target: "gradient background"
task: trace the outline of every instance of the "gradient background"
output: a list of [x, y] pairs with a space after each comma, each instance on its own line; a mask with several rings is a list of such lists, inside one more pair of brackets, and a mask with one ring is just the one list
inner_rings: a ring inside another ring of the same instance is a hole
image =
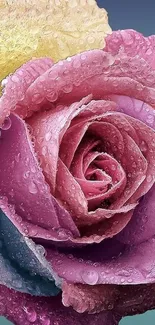
[[[109, 23], [113, 30], [124, 29], [129, 29], [127, 28], [135, 29], [140, 32], [147, 36], [155, 33], [155, 0], [149, 0], [145, 1], [141, 0], [125, 0], [127, 1], [121, 0], [97, 0], [98, 5], [105, 8], [108, 12], [109, 16]], [[137, 325], [139, 324], [144, 325], [148, 324], [151, 325], [155, 325], [155, 311], [151, 311], [141, 315], [129, 317], [124, 318], [120, 323], [120, 325]], [[0, 325], [9, 325], [13, 324], [9, 322], [2, 317], [0, 317]], [[71, 1], [73, 0], [68, 0]]]

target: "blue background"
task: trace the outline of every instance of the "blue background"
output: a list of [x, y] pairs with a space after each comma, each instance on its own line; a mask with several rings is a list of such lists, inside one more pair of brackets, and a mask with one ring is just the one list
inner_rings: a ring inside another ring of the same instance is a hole
[[[130, 28], [135, 29], [147, 36], [155, 33], [155, 0], [149, 0], [145, 1], [141, 0], [125, 0], [127, 1], [121, 0], [98, 0], [98, 5], [105, 8], [109, 14], [109, 21], [111, 26], [113, 30]], [[144, 325], [146, 324], [153, 325], [155, 324], [155, 311], [151, 311], [153, 312], [148, 312], [142, 315], [124, 318], [120, 323], [120, 325], [135, 325], [139, 324]], [[0, 317], [0, 325], [6, 325], [13, 324], [6, 320], [2, 317]], [[68, 0], [71, 1], [73, 0]]]

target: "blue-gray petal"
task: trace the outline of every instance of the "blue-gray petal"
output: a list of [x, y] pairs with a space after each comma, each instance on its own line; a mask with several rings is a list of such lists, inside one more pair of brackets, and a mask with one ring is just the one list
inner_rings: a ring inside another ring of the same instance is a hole
[[48, 296], [52, 296], [58, 294], [60, 290], [56, 287], [55, 282], [56, 279], [57, 285], [61, 284], [59, 278], [54, 274], [52, 269], [45, 257], [44, 254], [45, 253], [43, 247], [35, 244], [32, 240], [27, 238], [20, 234], [16, 228], [3, 212], [0, 209], [0, 283], [18, 291], [28, 293], [39, 296], [43, 295]]

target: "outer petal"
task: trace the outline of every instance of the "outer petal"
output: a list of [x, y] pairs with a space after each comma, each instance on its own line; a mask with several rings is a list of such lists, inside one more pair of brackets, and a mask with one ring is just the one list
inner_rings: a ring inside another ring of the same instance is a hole
[[148, 241], [139, 245], [130, 247], [119, 243], [116, 239], [111, 239], [100, 244], [89, 247], [84, 248], [81, 250], [72, 250], [66, 254], [47, 250], [47, 259], [51, 262], [52, 266], [59, 276], [71, 283], [80, 283], [92, 285], [101, 284], [120, 284], [124, 285], [153, 283], [155, 279], [155, 265], [154, 260], [155, 238], [153, 238]]
[[58, 294], [59, 290], [54, 283], [53, 276], [58, 284], [60, 284], [60, 281], [53, 271], [51, 267], [45, 258], [44, 253], [45, 251], [41, 245], [35, 245], [32, 241], [27, 238], [22, 236], [6, 216], [0, 210], [0, 284], [6, 285], [6, 286], [22, 292], [26, 292], [37, 296], [42, 295], [49, 296]]
[[122, 316], [132, 315], [140, 313], [143, 313], [148, 310], [155, 308], [155, 284], [141, 285], [116, 286], [114, 285], [99, 285], [93, 286], [83, 285], [75, 284], [77, 285], [69, 284], [65, 283], [63, 287], [63, 303], [68, 306], [74, 306], [72, 307], [82, 313], [86, 310], [92, 313], [100, 311], [98, 310], [110, 309]]
[[[5, 87], [3, 93], [3, 107], [1, 111], [1, 121], [3, 121], [6, 115], [10, 112], [10, 108], [14, 108], [15, 109], [17, 114], [22, 117], [25, 115], [25, 111], [24, 102], [25, 94], [30, 85], [41, 75], [53, 65], [53, 61], [51, 59], [47, 58], [42, 58], [40, 59], [34, 59], [28, 62], [18, 69], [16, 71], [13, 75], [9, 76], [4, 80], [3, 79], [2, 85]], [[36, 101], [37, 99], [35, 94], [35, 96], [34, 95]]]
[[[25, 116], [33, 115], [31, 109], [38, 111], [42, 108], [50, 108], [52, 107], [51, 103], [61, 103], [66, 104], [81, 100], [85, 96], [92, 94], [95, 99], [104, 99], [104, 96], [112, 93], [122, 95], [131, 96], [144, 101], [155, 107], [155, 81], [155, 72], [144, 59], [140, 59], [140, 56], [130, 57], [123, 53], [114, 56], [110, 53], [99, 50], [92, 50], [74, 56], [56, 64], [50, 69], [39, 77], [28, 89], [24, 95], [23, 109], [25, 112]], [[18, 105], [20, 101], [17, 100], [17, 96], [15, 93], [11, 95], [7, 92], [1, 99], [0, 106], [0, 122], [2, 122], [7, 113]], [[48, 101], [49, 89], [49, 84], [52, 91], [52, 96]]]
[[96, 313], [100, 312], [104, 310], [111, 310], [114, 308], [114, 304], [116, 304], [119, 294], [119, 286], [113, 285], [98, 285], [94, 286], [79, 284], [71, 284], [64, 282], [62, 288], [63, 292], [62, 294], [62, 298], [63, 304], [67, 307], [72, 306], [77, 312], [81, 313], [88, 312], [93, 314]]
[[135, 209], [132, 217], [130, 222], [128, 224], [124, 230], [117, 235], [117, 239], [124, 243], [131, 245], [139, 244], [140, 243], [145, 241], [149, 239], [153, 236], [155, 235], [155, 224], [154, 220], [155, 202], [155, 185], [153, 185], [153, 186], [149, 192], [142, 198], [139, 204]]
[[[26, 126], [20, 118], [14, 115], [12, 115], [10, 120], [12, 124], [9, 130], [2, 130], [0, 145], [1, 154], [0, 157], [0, 194], [7, 197], [9, 204], [14, 205], [15, 211], [11, 210], [7, 205], [6, 199], [0, 198], [0, 206], [7, 215], [20, 230], [24, 234], [28, 235], [31, 237], [38, 237], [59, 238], [58, 233], [55, 232], [55, 229], [64, 228], [68, 231], [69, 230], [74, 233], [77, 237], [79, 233], [71, 217], [67, 211], [59, 205], [59, 204], [51, 194], [35, 156]], [[17, 213], [21, 218], [21, 219], [16, 216]]]
[[120, 319], [121, 318], [109, 311], [103, 312], [99, 314], [94, 315], [82, 314], [77, 313], [70, 308], [64, 307], [61, 302], [61, 295], [53, 299], [51, 298], [39, 298], [13, 291], [2, 286], [0, 286], [0, 314], [7, 317], [9, 320], [13, 321], [15, 325], [29, 325], [32, 323], [35, 325], [50, 325], [54, 324], [61, 325], [83, 325], [87, 324], [92, 325], [117, 325]]
[[155, 46], [155, 37], [154, 35], [147, 37], [145, 37], [140, 33], [136, 31], [131, 29], [126, 29], [128, 30], [124, 30], [114, 31], [112, 34], [107, 36], [106, 41], [106, 46], [104, 50], [113, 54], [114, 55], [116, 55], [121, 52], [129, 56], [129, 57], [133, 57], [137, 55], [141, 55], [139, 56], [147, 61], [154, 70], [155, 66], [155, 60], [154, 56]]
[[[57, 64], [56, 64], [44, 74], [44, 82], [50, 84], [57, 94], [56, 102], [70, 103], [77, 101], [91, 93], [95, 99], [104, 99], [104, 96], [111, 93], [116, 94], [131, 96], [144, 101], [155, 106], [155, 71], [150, 68], [149, 64], [138, 56], [131, 58], [124, 54], [119, 54], [113, 57], [111, 53], [98, 50], [93, 50], [79, 54]], [[42, 82], [42, 78], [38, 78], [29, 88], [26, 95], [28, 105], [32, 104], [33, 93], [40, 93], [40, 100], [43, 101], [46, 97], [47, 91]]]

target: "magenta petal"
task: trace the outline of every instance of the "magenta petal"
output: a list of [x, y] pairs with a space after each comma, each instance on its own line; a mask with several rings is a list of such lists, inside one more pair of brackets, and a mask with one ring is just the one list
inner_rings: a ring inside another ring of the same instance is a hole
[[153, 236], [155, 235], [155, 220], [154, 216], [155, 206], [155, 184], [151, 189], [141, 200], [139, 204], [135, 209], [131, 220], [126, 227], [121, 233], [117, 235], [117, 239], [124, 243], [131, 245], [139, 244], [140, 243], [145, 241], [149, 239]]
[[[117, 284], [121, 285], [142, 284], [154, 283], [154, 261], [155, 241], [154, 237], [148, 241], [136, 246], [126, 246], [113, 239], [111, 239], [100, 244], [85, 248], [79, 251], [72, 251], [72, 255], [47, 250], [47, 258], [55, 271], [60, 277], [71, 283], [80, 283], [92, 285], [103, 284]], [[116, 254], [112, 251], [116, 249]]]
[[94, 315], [82, 314], [82, 315], [76, 312], [71, 308], [67, 308], [62, 305], [61, 299], [61, 295], [53, 298], [47, 298], [35, 297], [17, 292], [9, 289], [3, 286], [0, 286], [0, 315], [7, 317], [11, 321], [16, 325], [28, 325], [32, 324], [37, 325], [53, 325], [51, 324], [60, 325], [86, 325], [84, 324], [93, 325], [117, 325], [120, 318], [114, 314], [110, 311], [100, 312], [102, 313]]
[[[16, 226], [19, 227], [25, 222], [29, 227], [29, 236], [44, 237], [47, 231], [50, 238], [50, 229], [51, 231], [51, 237], [53, 236], [54, 228], [58, 228], [62, 227], [69, 230], [78, 236], [79, 233], [71, 217], [67, 211], [60, 206], [50, 193], [49, 188], [46, 183], [41, 169], [36, 159], [26, 126], [24, 122], [20, 118], [15, 115], [11, 115], [12, 126], [7, 131], [2, 130], [0, 141], [0, 148], [1, 152], [0, 159], [0, 195], [7, 198], [9, 203], [15, 207], [15, 211], [22, 219], [16, 222]], [[12, 214], [8, 210], [9, 206], [6, 211], [7, 200], [1, 200], [1, 207], [10, 219]], [[14, 224], [17, 218], [12, 220]], [[13, 218], [14, 213], [13, 211], [12, 216]]]

